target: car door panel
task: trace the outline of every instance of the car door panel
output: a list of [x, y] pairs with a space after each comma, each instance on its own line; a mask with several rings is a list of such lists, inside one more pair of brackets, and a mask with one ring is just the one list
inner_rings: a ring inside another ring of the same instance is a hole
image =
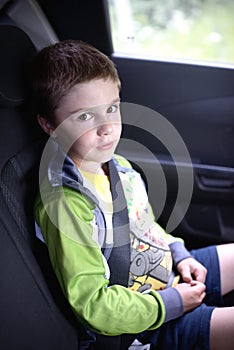
[[[181, 215], [180, 222], [173, 232], [183, 237], [189, 247], [198, 247], [210, 244], [234, 241], [234, 222], [233, 218], [234, 206], [234, 158], [233, 154], [234, 144], [234, 72], [232, 68], [213, 67], [179, 63], [165, 62], [113, 56], [123, 82], [121, 96], [123, 101], [139, 104], [146, 106], [159, 113], [173, 125], [183, 140], [190, 154], [194, 177], [192, 198], [185, 215]], [[133, 139], [142, 144], [154, 154], [163, 170], [167, 183], [167, 192], [165, 205], [159, 218], [159, 220], [165, 228], [176, 203], [179, 212], [183, 203], [176, 202], [178, 191], [178, 172], [185, 171], [190, 168], [191, 164], [176, 164], [164, 146], [158, 140], [141, 130], [128, 126], [123, 129], [123, 137]], [[147, 152], [137, 155], [134, 150], [125, 148], [123, 154], [140, 165], [142, 170], [146, 173], [153, 171], [156, 179], [158, 175], [156, 167], [152, 167], [151, 161], [147, 163]], [[150, 193], [150, 199], [157, 214], [158, 200], [157, 195], [160, 184], [155, 180], [152, 196]]]

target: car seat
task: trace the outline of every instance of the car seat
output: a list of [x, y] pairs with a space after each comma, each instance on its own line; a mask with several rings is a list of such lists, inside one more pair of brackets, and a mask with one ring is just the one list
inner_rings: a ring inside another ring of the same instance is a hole
[[11, 24], [0, 24], [0, 128], [1, 132], [0, 143], [0, 248], [0, 294], [1, 325], [0, 330], [0, 348], [6, 350], [42, 350], [77, 350], [79, 346], [76, 320], [60, 290], [53, 272], [51, 268], [46, 249], [41, 247], [34, 234], [33, 211], [34, 198], [38, 188], [38, 169], [40, 158], [44, 145], [42, 134], [33, 117], [25, 107], [26, 91], [24, 83], [25, 68], [28, 62], [36, 54], [36, 49], [27, 35], [19, 28]]
[[[33, 206], [39, 183], [39, 166], [42, 153], [47, 140], [27, 106], [29, 101], [25, 82], [26, 68], [30, 60], [36, 53], [36, 49], [25, 32], [16, 26], [0, 23], [0, 45], [2, 54], [0, 58], [0, 125], [2, 133], [0, 140], [0, 247], [1, 276], [0, 289], [1, 296], [0, 307], [2, 320], [0, 330], [0, 348], [8, 350], [18, 349], [27, 350], [54, 350], [68, 350], [86, 349], [86, 337], [90, 337], [75, 318], [62, 292], [51, 266], [46, 246], [36, 238], [34, 230]], [[135, 336], [117, 337], [105, 337], [97, 334], [98, 341], [92, 344], [91, 348], [97, 350], [109, 350], [111, 341], [113, 349], [127, 349]]]

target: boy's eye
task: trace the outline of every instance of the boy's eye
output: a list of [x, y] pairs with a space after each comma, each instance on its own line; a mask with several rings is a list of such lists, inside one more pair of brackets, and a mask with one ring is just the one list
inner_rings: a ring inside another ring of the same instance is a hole
[[80, 117], [76, 118], [83, 121], [86, 121], [94, 117], [95, 116], [91, 113], [84, 113], [78, 116]]
[[118, 110], [118, 106], [116, 105], [112, 105], [108, 107], [107, 112], [108, 113], [114, 113]]

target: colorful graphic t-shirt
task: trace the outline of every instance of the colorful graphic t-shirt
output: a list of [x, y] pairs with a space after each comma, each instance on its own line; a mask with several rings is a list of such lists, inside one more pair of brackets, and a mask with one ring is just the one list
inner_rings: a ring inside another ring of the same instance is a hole
[[[131, 259], [129, 281], [129, 288], [136, 291], [143, 292], [150, 289], [158, 290], [163, 289], [167, 286], [172, 270], [172, 258], [169, 246], [165, 239], [165, 231], [154, 221], [154, 216], [147, 197], [146, 192], [138, 190], [142, 187], [142, 180], [140, 176], [134, 172], [131, 177], [127, 176], [123, 173], [119, 173], [123, 187], [126, 199], [130, 222], [131, 238]], [[100, 206], [104, 213], [109, 235], [112, 228], [112, 215], [113, 213], [112, 198], [108, 176], [88, 173], [81, 171], [84, 178], [84, 185], [90, 189], [99, 200]], [[173, 284], [177, 283], [177, 278], [175, 278]]]

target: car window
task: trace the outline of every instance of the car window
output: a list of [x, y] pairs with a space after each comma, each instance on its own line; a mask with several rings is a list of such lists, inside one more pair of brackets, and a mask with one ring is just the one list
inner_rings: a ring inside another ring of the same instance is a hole
[[115, 52], [125, 54], [142, 55], [159, 59], [168, 60], [185, 61], [183, 60], [196, 61], [204, 64], [227, 65], [234, 64], [234, 46], [233, 42], [234, 30], [233, 14], [234, 12], [234, 4], [233, 0], [214, 1], [215, 0], [180, 0], [174, 1], [156, 0], [108, 0], [113, 42]]

